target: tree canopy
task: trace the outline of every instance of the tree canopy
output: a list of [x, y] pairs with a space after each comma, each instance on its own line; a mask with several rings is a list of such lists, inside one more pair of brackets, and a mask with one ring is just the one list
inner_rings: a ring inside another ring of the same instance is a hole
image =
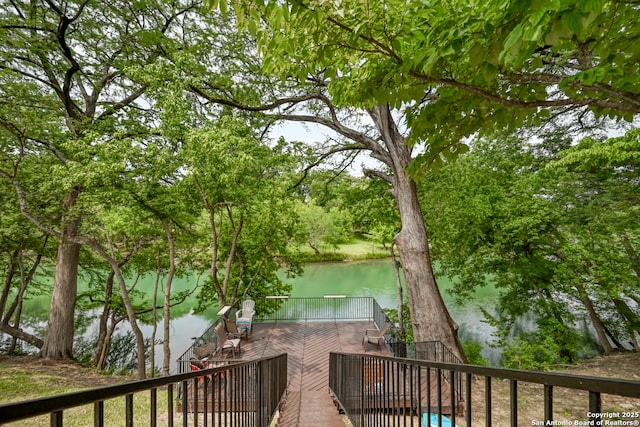
[[538, 125], [556, 116], [570, 113], [579, 118], [587, 116], [608, 116], [629, 121], [640, 112], [640, 50], [638, 42], [640, 31], [637, 2], [628, 0], [502, 1], [498, 3], [475, 1], [295, 1], [287, 2], [210, 0], [224, 10], [233, 6], [241, 26], [253, 34], [264, 57], [265, 70], [285, 78], [297, 77], [301, 82], [321, 75], [337, 104], [365, 107], [386, 103], [404, 112], [412, 143], [427, 146], [421, 159], [428, 163], [439, 162], [439, 157], [452, 158], [466, 150], [460, 139], [476, 132], [487, 133], [506, 127], [514, 129], [524, 125]]
[[[597, 346], [607, 352], [638, 347], [638, 317], [635, 310], [640, 290], [638, 279], [637, 254], [639, 230], [636, 221], [638, 206], [638, 157], [640, 146], [638, 131], [634, 129], [623, 136], [602, 140], [586, 138], [573, 147], [566, 135], [556, 132], [535, 143], [524, 144], [517, 137], [500, 135], [472, 142], [472, 151], [430, 176], [423, 186], [423, 195], [437, 207], [426, 213], [435, 256], [443, 273], [455, 279], [455, 295], [460, 299], [468, 299], [476, 288], [490, 282], [500, 291], [500, 303], [491, 323], [497, 327], [498, 346], [505, 348], [505, 364], [515, 367], [533, 368], [574, 361], [586, 349], [575, 325], [579, 319], [588, 318], [596, 332]], [[516, 319], [533, 313], [537, 326], [512, 343], [508, 338], [514, 333]], [[552, 352], [542, 352], [542, 347], [553, 348]]]

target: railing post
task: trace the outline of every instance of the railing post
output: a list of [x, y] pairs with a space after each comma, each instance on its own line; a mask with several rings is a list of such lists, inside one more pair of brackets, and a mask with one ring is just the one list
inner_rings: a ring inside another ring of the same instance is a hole
[[455, 425], [456, 421], [457, 400], [456, 399], [456, 388], [455, 373], [452, 369], [450, 372], [450, 393], [451, 413], [451, 417], [452, 425]]
[[365, 384], [365, 362], [366, 364], [365, 356], [361, 356], [360, 359], [361, 362], [360, 365], [361, 370], [360, 375], [361, 382], [360, 380], [360, 426], [365, 426], [365, 400], [364, 396]]
[[148, 424], [152, 427], [155, 427], [157, 424], [157, 390], [158, 389], [154, 388], [150, 390], [150, 424]]
[[472, 389], [471, 385], [472, 379], [472, 374], [466, 372], [466, 382], [465, 386], [466, 390], [466, 400], [465, 404], [466, 408], [465, 413], [465, 417], [466, 425], [469, 427], [472, 425], [472, 395]]
[[264, 394], [263, 389], [265, 382], [263, 376], [264, 372], [263, 367], [263, 363], [259, 363], [256, 367], [257, 371], [256, 376], [256, 384], [258, 393], [256, 405], [257, 415], [256, 425], [261, 427], [265, 425], [267, 420], [263, 417], [263, 408], [266, 404], [264, 401]]
[[167, 389], [167, 395], [168, 403], [167, 401], [168, 411], [168, 427], [173, 427], [174, 425], [173, 416], [174, 418], [174, 408], [173, 404], [174, 394], [173, 384], [168, 384]]
[[437, 392], [438, 398], [437, 397], [438, 418], [438, 427], [442, 427], [442, 376], [442, 372], [440, 368], [436, 368], [437, 376], [437, 382], [436, 380], [437, 388]]
[[51, 413], [50, 416], [50, 426], [53, 427], [62, 427], [63, 425], [63, 412], [61, 409], [60, 411], [56, 411]]
[[599, 392], [589, 391], [589, 411], [591, 415], [590, 417], [590, 421], [596, 422], [597, 418], [595, 418], [595, 414], [599, 414], [602, 410], [601, 403], [601, 395]]
[[517, 418], [518, 420], [517, 411], [517, 380], [510, 380], [510, 398], [511, 420], [511, 427], [518, 427]]
[[183, 426], [187, 426], [188, 424], [188, 400], [189, 402], [187, 386], [188, 386], [188, 381], [184, 380], [181, 384], [182, 405], [183, 421]]
[[94, 403], [94, 427], [103, 427], [104, 425], [104, 401], [99, 401]]
[[553, 386], [545, 384], [544, 387], [544, 413], [545, 423], [553, 421]]
[[491, 377], [487, 376], [485, 379], [485, 411], [486, 427], [491, 427], [492, 423], [492, 413], [491, 409], [492, 404], [491, 387]]
[[430, 420], [431, 412], [431, 374], [432, 368], [428, 367], [426, 369], [426, 387], [427, 415]]
[[133, 427], [134, 423], [134, 419], [133, 421], [134, 416], [133, 411], [134, 413], [133, 404], [133, 394], [127, 394], [125, 397], [125, 402], [126, 400], [125, 407], [125, 421], [126, 427]]
[[199, 379], [194, 377], [191, 381], [192, 385], [193, 395], [193, 418], [194, 426], [198, 426], [198, 407], [199, 403], [198, 386]]

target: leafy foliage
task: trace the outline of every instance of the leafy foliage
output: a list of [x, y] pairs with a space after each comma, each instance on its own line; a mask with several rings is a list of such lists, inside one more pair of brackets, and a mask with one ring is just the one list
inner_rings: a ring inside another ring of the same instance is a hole
[[277, 145], [273, 147], [260, 143], [254, 129], [250, 128], [243, 120], [226, 117], [190, 132], [182, 153], [188, 172], [185, 178], [188, 191], [192, 196], [191, 203], [200, 208], [201, 215], [199, 235], [201, 244], [207, 251], [199, 256], [199, 262], [209, 270], [210, 276], [199, 293], [200, 310], [217, 301], [222, 305], [233, 305], [236, 301], [248, 296], [258, 299], [260, 295], [286, 294], [290, 288], [276, 274], [278, 269], [286, 265], [294, 275], [298, 268], [296, 258], [289, 253], [296, 227], [296, 216], [288, 192], [293, 176], [290, 171], [296, 168], [296, 158], [287, 153], [283, 146]]
[[[567, 363], [584, 351], [582, 339], [576, 335], [575, 326], [580, 318], [587, 318], [603, 331], [598, 341], [604, 346], [610, 339], [620, 350], [625, 339], [635, 342], [637, 317], [631, 314], [637, 306], [638, 274], [635, 258], [640, 232], [637, 226], [638, 168], [637, 162], [638, 130], [632, 130], [624, 136], [603, 141], [587, 138], [573, 147], [562, 134], [549, 135], [541, 141], [524, 146], [517, 138], [502, 135], [476, 141], [471, 152], [431, 176], [428, 184], [424, 185], [424, 196], [435, 203], [435, 210], [427, 212], [427, 221], [432, 232], [434, 255], [439, 262], [443, 273], [455, 278], [454, 294], [461, 300], [469, 297], [474, 289], [486, 282], [487, 277], [501, 292], [499, 309], [504, 318], [491, 320], [500, 337], [498, 345], [506, 349], [506, 363], [543, 367], [551, 363]], [[513, 342], [508, 339], [514, 331], [514, 319], [525, 314], [533, 315], [537, 330], [526, 332]], [[548, 359], [554, 354], [561, 359]]]
[[471, 2], [465, 1], [351, 1], [331, 2], [320, 0], [281, 3], [259, 0], [233, 1], [213, 0], [208, 3], [225, 11], [231, 6], [240, 26], [254, 36], [263, 55], [265, 71], [287, 79], [325, 81], [337, 104], [368, 108], [385, 103], [404, 111], [412, 142], [426, 148], [413, 164], [413, 175], [418, 176], [425, 163], [438, 167], [444, 159], [453, 159], [468, 150], [460, 138], [478, 133], [487, 134], [505, 128], [515, 129], [528, 125], [539, 125], [553, 115], [588, 110], [596, 116], [609, 116], [629, 121], [640, 112], [638, 71], [640, 26], [637, 19], [637, 5], [631, 1], [608, 2], [601, 0]]

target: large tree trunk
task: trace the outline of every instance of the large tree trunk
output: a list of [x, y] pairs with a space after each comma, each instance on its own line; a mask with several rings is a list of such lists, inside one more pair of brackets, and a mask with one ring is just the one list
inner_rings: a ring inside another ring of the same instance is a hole
[[40, 354], [41, 357], [53, 359], [73, 359], [74, 319], [77, 291], [77, 276], [79, 261], [80, 245], [70, 241], [78, 236], [81, 221], [79, 217], [75, 217], [69, 212], [75, 204], [79, 194], [79, 190], [73, 190], [64, 200], [64, 210], [67, 214], [62, 218], [61, 236], [59, 241], [52, 296], [46, 335]]
[[404, 317], [405, 319], [404, 310], [404, 297], [403, 284], [401, 278], [400, 263], [397, 259], [395, 251], [395, 242], [392, 242], [390, 246], [390, 252], [395, 276], [398, 294], [398, 306], [397, 310], [398, 326], [398, 332], [402, 345], [399, 352], [396, 352], [399, 357], [407, 357], [407, 352], [406, 342], [407, 338], [407, 332], [405, 328]]
[[397, 180], [396, 195], [402, 227], [395, 239], [402, 262], [413, 329], [415, 342], [438, 341], [443, 343], [465, 363], [466, 358], [457, 334], [458, 327], [451, 317], [441, 295], [432, 267], [427, 233], [419, 204], [415, 184], [405, 176], [399, 176]]
[[390, 156], [393, 179], [393, 194], [397, 202], [401, 224], [401, 230], [395, 238], [402, 263], [415, 342], [439, 341], [446, 345], [463, 362], [467, 361], [457, 334], [457, 325], [451, 317], [440, 293], [432, 267], [427, 231], [419, 202], [416, 184], [408, 174], [406, 168], [411, 160], [411, 148], [406, 145], [405, 139], [399, 132], [391, 114], [389, 107], [385, 105], [373, 108], [370, 113]]

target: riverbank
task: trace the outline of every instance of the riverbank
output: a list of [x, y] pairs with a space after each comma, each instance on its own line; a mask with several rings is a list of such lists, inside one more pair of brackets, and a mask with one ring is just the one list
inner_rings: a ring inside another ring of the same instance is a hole
[[389, 248], [368, 240], [355, 237], [352, 241], [338, 245], [336, 248], [322, 248], [320, 254], [316, 254], [308, 245], [299, 247], [298, 250], [303, 263], [332, 262], [381, 259], [390, 257]]

